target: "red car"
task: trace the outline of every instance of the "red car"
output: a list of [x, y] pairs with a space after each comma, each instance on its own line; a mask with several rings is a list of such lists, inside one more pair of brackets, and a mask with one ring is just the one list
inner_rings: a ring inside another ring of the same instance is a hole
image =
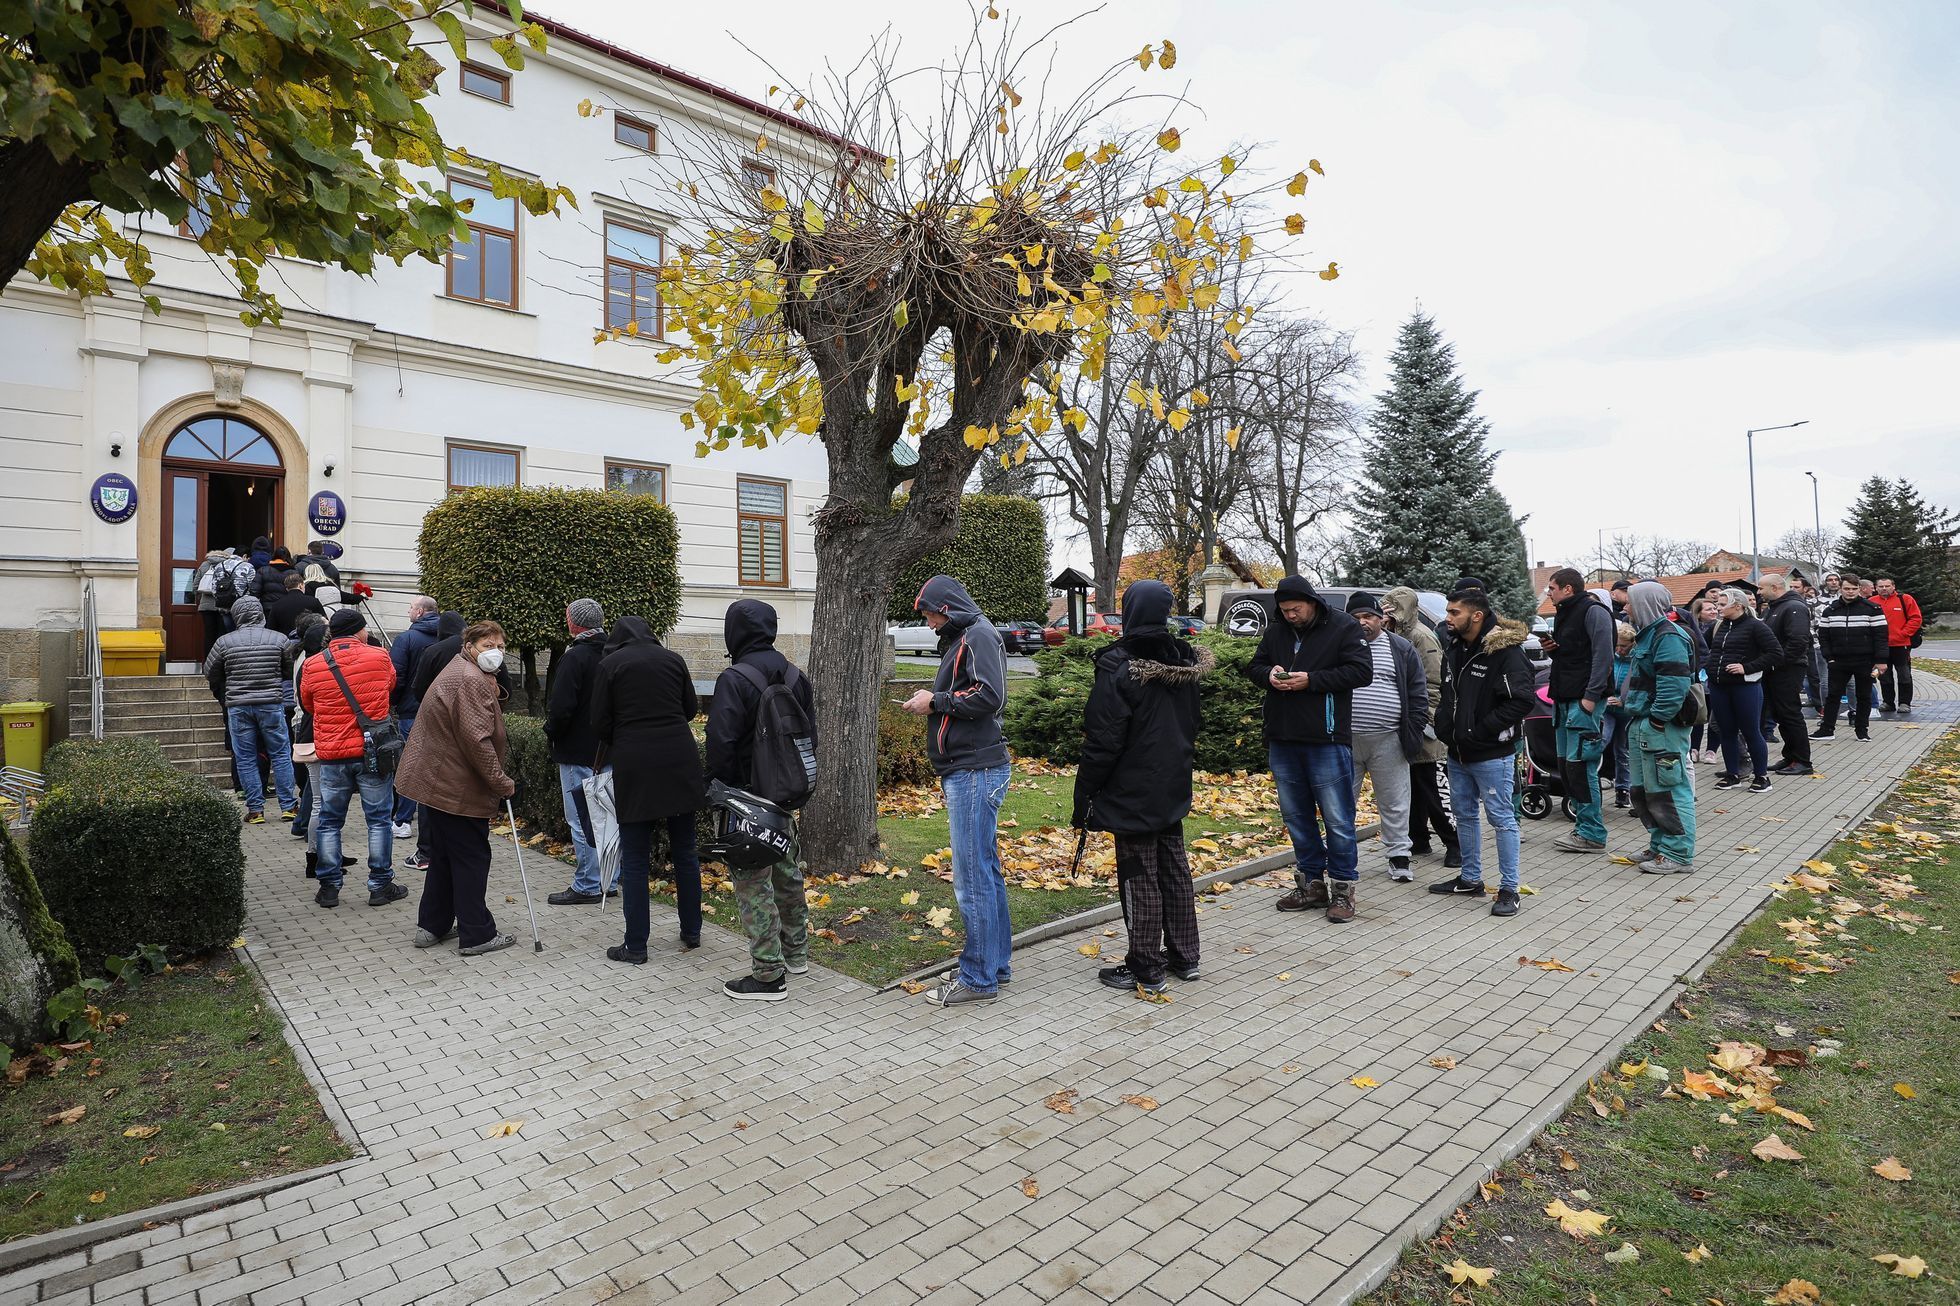
[[[1122, 618], [1120, 614], [1087, 612], [1084, 628], [1084, 637], [1119, 637], [1121, 633]], [[1057, 647], [1069, 637], [1068, 620], [1065, 616], [1049, 624], [1042, 632], [1045, 645], [1049, 647]]]

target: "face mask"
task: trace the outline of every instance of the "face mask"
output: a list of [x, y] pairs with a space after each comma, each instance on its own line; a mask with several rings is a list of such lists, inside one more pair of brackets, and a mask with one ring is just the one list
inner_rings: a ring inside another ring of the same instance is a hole
[[492, 648], [481, 651], [476, 657], [476, 663], [483, 672], [494, 675], [502, 666], [504, 661], [504, 650], [499, 648]]

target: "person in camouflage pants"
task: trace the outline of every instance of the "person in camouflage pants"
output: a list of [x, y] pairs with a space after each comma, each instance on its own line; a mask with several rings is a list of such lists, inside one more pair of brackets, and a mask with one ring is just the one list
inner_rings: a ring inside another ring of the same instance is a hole
[[[735, 788], [748, 789], [752, 782], [753, 742], [762, 692], [739, 667], [748, 666], [769, 684], [786, 683], [792, 664], [774, 647], [778, 615], [768, 603], [742, 599], [729, 606], [724, 618], [724, 634], [731, 665], [716, 681], [706, 732], [707, 773], [714, 779]], [[737, 999], [771, 1001], [787, 997], [786, 974], [804, 974], [808, 968], [807, 903], [794, 844], [789, 859], [757, 870], [730, 870], [735, 896], [751, 950], [751, 973], [725, 982], [723, 993]], [[808, 717], [815, 718], [808, 677], [797, 675], [792, 688]]]

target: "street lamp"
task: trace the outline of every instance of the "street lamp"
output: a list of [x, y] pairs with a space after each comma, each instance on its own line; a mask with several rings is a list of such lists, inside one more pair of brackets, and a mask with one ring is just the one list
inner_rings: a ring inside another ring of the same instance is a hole
[[1761, 576], [1753, 461], [1753, 436], [1758, 433], [1784, 429], [1791, 429], [1807, 424], [1806, 420], [1764, 428], [1754, 428], [1746, 431], [1746, 440], [1748, 452], [1748, 464], [1752, 553], [1752, 566], [1750, 578], [1752, 583], [1759, 581]]
[[1824, 556], [1825, 548], [1821, 532], [1821, 512], [1818, 487], [1818, 478], [1814, 472], [1806, 471], [1805, 475], [1813, 481], [1814, 534], [1813, 541], [1819, 552], [1816, 560], [1819, 568], [1819, 579], [1821, 582], [1823, 570], [1827, 565], [1827, 560]]

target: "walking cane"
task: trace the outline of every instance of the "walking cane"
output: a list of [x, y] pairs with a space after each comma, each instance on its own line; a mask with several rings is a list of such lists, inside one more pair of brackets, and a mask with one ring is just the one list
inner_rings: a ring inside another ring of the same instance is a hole
[[519, 836], [513, 808], [508, 798], [506, 804], [507, 817], [516, 851], [522, 884], [534, 939], [534, 951], [542, 953], [542, 946], [522, 854], [522, 842]]
[[1069, 875], [1072, 879], [1077, 873], [1085, 850], [1088, 829], [1084, 825], [1078, 832], [1078, 840], [1071, 863]]

